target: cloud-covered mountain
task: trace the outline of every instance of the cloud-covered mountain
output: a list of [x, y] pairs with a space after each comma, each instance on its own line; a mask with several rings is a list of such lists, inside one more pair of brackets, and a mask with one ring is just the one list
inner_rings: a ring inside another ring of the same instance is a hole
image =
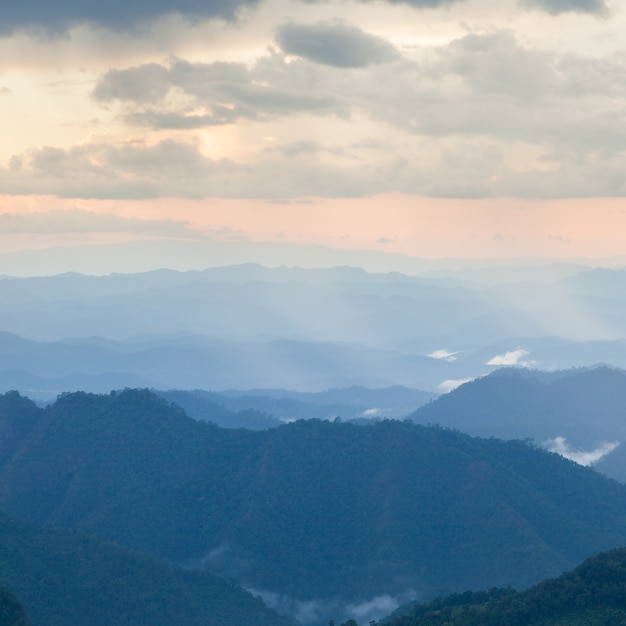
[[626, 442], [626, 425], [623, 418], [626, 408], [626, 374], [624, 370], [604, 366], [551, 372], [511, 368], [501, 369], [488, 376], [464, 384], [433, 402], [420, 407], [409, 418], [419, 423], [432, 423], [460, 430], [476, 436], [510, 439], [532, 439], [539, 445], [586, 465], [592, 465], [602, 472], [621, 481], [626, 481], [626, 462], [624, 449]]

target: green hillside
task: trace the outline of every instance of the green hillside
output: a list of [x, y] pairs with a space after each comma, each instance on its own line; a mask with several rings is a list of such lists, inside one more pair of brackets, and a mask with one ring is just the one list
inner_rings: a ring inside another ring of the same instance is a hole
[[[292, 622], [268, 610], [259, 599], [231, 584], [207, 573], [181, 570], [146, 555], [135, 554], [119, 547], [111, 546], [71, 531], [43, 530], [33, 528], [0, 514], [0, 578], [20, 599], [33, 626], [170, 626], [177, 623], [192, 626], [293, 626]], [[3, 609], [9, 615], [17, 615], [14, 606], [0, 603], [0, 626], [28, 624], [26, 621], [2, 621]]]
[[195, 420], [148, 391], [130, 390], [103, 396], [82, 393], [66, 394], [46, 410], [35, 408], [15, 394], [0, 396], [0, 424], [14, 424], [15, 436], [5, 440], [0, 471], [0, 507], [36, 525], [72, 528], [187, 566], [204, 568], [262, 593], [273, 605], [299, 616], [304, 607], [322, 607], [306, 614], [317, 624], [350, 616], [342, 607], [361, 605], [384, 594], [394, 598], [427, 597], [464, 589], [511, 585], [521, 589], [564, 571], [594, 553], [626, 544], [626, 487], [553, 454], [536, 449], [523, 442], [475, 439], [458, 432], [390, 420], [369, 426], [314, 420], [297, 422], [267, 431], [228, 430]]
[[26, 614], [19, 601], [8, 588], [0, 586], [0, 626], [31, 626]]
[[509, 589], [491, 590], [487, 592], [457, 594], [426, 604], [418, 604], [408, 609], [402, 609], [403, 615], [384, 621], [386, 626], [614, 626], [626, 624], [626, 548], [619, 548], [590, 558], [570, 572], [566, 573], [555, 579], [547, 580], [524, 592], [515, 592]]

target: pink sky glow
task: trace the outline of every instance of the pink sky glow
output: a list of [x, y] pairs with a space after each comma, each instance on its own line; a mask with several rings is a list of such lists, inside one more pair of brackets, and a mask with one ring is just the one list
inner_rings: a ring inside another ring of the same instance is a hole
[[181, 236], [201, 236], [223, 240], [323, 245], [331, 248], [375, 250], [425, 258], [506, 258], [529, 257], [560, 258], [598, 258], [626, 255], [626, 200], [618, 198], [551, 200], [531, 200], [504, 198], [474, 199], [437, 199], [397, 194], [387, 194], [355, 199], [302, 199], [283, 203], [256, 199], [215, 199], [197, 200], [164, 198], [151, 200], [102, 200], [62, 199], [46, 196], [5, 196], [0, 199], [0, 217], [8, 215], [43, 219], [51, 211], [67, 215], [67, 222], [39, 226], [36, 231], [0, 232], [3, 252], [91, 243], [106, 243], [167, 236], [180, 239], [181, 233], [162, 234], [130, 227], [102, 233], [97, 224], [77, 227], [71, 223], [71, 211], [133, 219], [134, 226], [149, 222], [184, 222], [188, 231]]

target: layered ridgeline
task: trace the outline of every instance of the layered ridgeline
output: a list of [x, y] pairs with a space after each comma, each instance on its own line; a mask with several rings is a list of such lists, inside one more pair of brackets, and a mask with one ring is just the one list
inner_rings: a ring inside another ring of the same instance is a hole
[[346, 388], [335, 388], [320, 392], [302, 392], [279, 389], [262, 389], [246, 391], [236, 390], [213, 392], [198, 390], [184, 391], [180, 390], [160, 391], [158, 395], [182, 407], [189, 416], [201, 420], [210, 420], [222, 427], [258, 429], [270, 428], [295, 419], [333, 419], [339, 417], [345, 420], [359, 421], [384, 418], [403, 418], [417, 407], [435, 398], [438, 395], [400, 386], [376, 389], [355, 386]]
[[[174, 624], [205, 626], [294, 626], [291, 620], [280, 616], [266, 607], [261, 601], [242, 589], [207, 572], [187, 571], [145, 555], [136, 554], [117, 546], [112, 546], [73, 531], [36, 529], [0, 514], [0, 578], [20, 599], [33, 626], [135, 626], [139, 624], [154, 626], [170, 626]], [[16, 603], [6, 601], [0, 593], [0, 624], [8, 626], [26, 626], [28, 622]]]
[[619, 548], [590, 558], [570, 572], [565, 573], [555, 579], [547, 580], [524, 592], [516, 592], [511, 589], [494, 589], [484, 592], [468, 592], [456, 594], [429, 603], [400, 608], [394, 616], [384, 621], [385, 626], [586, 626], [594, 624], [606, 626], [626, 624], [626, 599], [624, 592], [626, 581], [626, 548]]
[[266, 431], [227, 430], [193, 419], [148, 391], [130, 390], [103, 396], [80, 393], [62, 395], [51, 407], [40, 409], [14, 392], [0, 397], [0, 507], [35, 524], [79, 529], [188, 567], [204, 568], [244, 585], [282, 611], [291, 613], [304, 623], [328, 624], [328, 618], [368, 620], [390, 612], [398, 602], [454, 591], [511, 585], [519, 589], [560, 573], [598, 551], [626, 544], [626, 487], [563, 458], [520, 442], [474, 439], [461, 433], [389, 420], [369, 426], [314, 420], [297, 422]]
[[566, 368], [603, 362], [626, 368], [626, 342], [618, 337], [626, 337], [626, 271], [594, 270], [571, 265], [510, 267], [497, 267], [409, 276], [396, 273], [374, 274], [354, 268], [341, 267], [325, 269], [275, 268], [247, 265], [188, 272], [161, 271], [96, 277], [73, 274], [34, 278], [0, 278], [0, 391], [15, 389], [50, 400], [62, 391], [80, 390], [97, 392], [126, 387], [194, 389], [243, 389], [284, 387], [315, 392], [333, 387], [406, 385], [434, 392], [446, 390], [452, 382], [484, 375], [503, 363], [532, 361], [537, 368]]
[[472, 435], [507, 439], [530, 438], [549, 449], [557, 450], [580, 462], [594, 465], [600, 471], [626, 483], [626, 371], [602, 366], [593, 368], [546, 372], [517, 368], [501, 369], [488, 376], [469, 382], [423, 406], [409, 416], [418, 423], [431, 423], [457, 429]]

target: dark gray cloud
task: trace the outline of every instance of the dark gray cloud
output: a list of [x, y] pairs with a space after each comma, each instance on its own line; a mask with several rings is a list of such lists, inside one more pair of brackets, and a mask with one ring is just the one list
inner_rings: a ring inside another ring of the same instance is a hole
[[277, 33], [277, 42], [286, 53], [299, 56], [313, 62], [336, 67], [347, 68], [358, 68], [393, 60], [397, 55], [395, 48], [388, 42], [381, 38], [369, 34], [355, 27], [339, 22], [320, 22], [315, 24], [303, 24], [289, 23], [282, 26]]
[[[345, 107], [342, 101], [331, 93], [316, 92], [310, 88], [309, 77], [298, 74], [298, 68], [286, 63], [280, 55], [274, 55], [260, 61], [251, 69], [241, 63], [218, 62], [207, 64], [175, 60], [168, 66], [149, 64], [121, 70], [112, 70], [101, 77], [92, 93], [93, 98], [105, 105], [116, 100], [133, 106], [135, 110], [127, 111], [124, 118], [130, 124], [164, 129], [186, 129], [234, 123], [242, 119], [263, 120], [305, 111], [318, 113], [341, 112]], [[176, 106], [169, 110], [165, 99], [173, 89], [189, 100], [187, 107]]]
[[170, 86], [167, 68], [155, 63], [122, 70], [111, 70], [101, 77], [92, 94], [95, 99], [102, 102], [117, 100], [131, 101], [137, 103], [151, 103], [162, 100], [166, 95]]
[[76, 24], [87, 23], [115, 30], [131, 30], [141, 24], [170, 13], [177, 13], [191, 19], [212, 18], [221, 18], [227, 20], [234, 20], [239, 9], [243, 7], [256, 5], [258, 0], [111, 0], [105, 2], [101, 0], [23, 0], [2, 3], [0, 23], [0, 34], [7, 35], [19, 30], [32, 30], [50, 34], [59, 34]]
[[608, 8], [604, 0], [521, 0], [523, 5], [540, 9], [554, 15], [569, 12], [575, 12], [595, 14], [607, 14]]
[[[99, 0], [23, 0], [2, 2], [0, 21], [0, 36], [5, 36], [23, 30], [49, 36], [61, 34], [71, 27], [79, 24], [86, 23], [116, 31], [132, 31], [144, 24], [168, 14], [179, 14], [191, 20], [218, 18], [234, 22], [240, 9], [256, 6], [261, 0], [110, 0], [106, 2]], [[606, 0], [520, 0], [520, 4], [557, 14], [568, 12], [581, 12], [595, 14], [607, 13]], [[445, 7], [465, 0], [387, 0], [388, 4], [397, 5], [403, 4], [419, 9]], [[322, 0], [308, 0], [313, 3]], [[374, 0], [361, 0], [367, 3]]]
[[[411, 6], [422, 9], [427, 8], [436, 8], [442, 6], [447, 6], [464, 0], [387, 0], [389, 4], [403, 4]], [[375, 1], [373, 0], [362, 0], [365, 1]]]

